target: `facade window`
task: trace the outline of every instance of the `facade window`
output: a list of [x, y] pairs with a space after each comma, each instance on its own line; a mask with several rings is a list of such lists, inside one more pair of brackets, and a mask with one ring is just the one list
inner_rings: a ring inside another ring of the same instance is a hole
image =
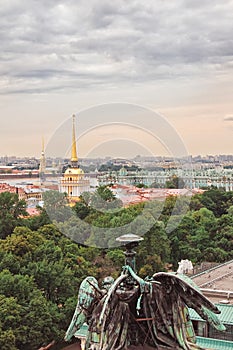
[[203, 321], [193, 321], [195, 320], [192, 321], [195, 333], [197, 336], [206, 337], [207, 337], [208, 330], [207, 329], [207, 324]]
[[222, 332], [217, 330], [213, 327], [210, 324], [209, 329], [208, 336], [211, 338], [220, 339], [229, 341], [233, 341], [233, 325], [228, 325], [224, 324], [225, 328], [226, 326], [226, 331]]

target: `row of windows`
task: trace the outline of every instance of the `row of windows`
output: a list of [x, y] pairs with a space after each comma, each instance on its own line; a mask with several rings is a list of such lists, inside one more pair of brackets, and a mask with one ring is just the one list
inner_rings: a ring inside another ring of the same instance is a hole
[[233, 325], [226, 325], [225, 323], [226, 331], [219, 331], [212, 326], [202, 321], [192, 321], [195, 333], [198, 336], [209, 338], [220, 339], [222, 340], [233, 341]]

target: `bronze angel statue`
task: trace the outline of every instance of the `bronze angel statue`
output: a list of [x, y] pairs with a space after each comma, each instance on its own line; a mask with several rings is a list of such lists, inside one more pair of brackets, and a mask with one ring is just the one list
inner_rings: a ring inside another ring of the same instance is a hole
[[137, 275], [134, 268], [134, 260], [132, 247], [136, 246], [130, 242], [126, 256], [126, 264], [123, 268], [120, 276], [114, 281], [112, 277], [106, 277], [100, 289], [97, 280], [91, 276], [87, 277], [81, 284], [78, 295], [77, 307], [64, 339], [68, 342], [85, 321], [88, 325], [88, 331], [85, 348], [87, 350], [112, 350], [143, 349], [197, 350], [202, 348], [197, 345], [194, 330], [189, 315], [188, 308], [193, 308], [200, 316], [219, 330], [226, 330], [217, 315], [221, 311], [204, 296], [190, 278], [181, 274], [160, 272], [144, 280]]

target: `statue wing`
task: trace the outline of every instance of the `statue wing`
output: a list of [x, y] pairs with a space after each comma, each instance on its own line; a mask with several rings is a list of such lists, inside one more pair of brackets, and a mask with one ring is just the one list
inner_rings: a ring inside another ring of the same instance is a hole
[[[217, 314], [221, 313], [220, 312], [216, 306], [214, 307], [218, 310], [214, 311], [213, 311], [205, 306], [202, 305], [201, 310], [200, 312], [197, 311], [201, 317], [211, 324], [213, 327], [220, 331], [225, 331], [226, 329], [224, 325], [221, 322]], [[181, 279], [185, 282], [192, 286], [195, 289], [203, 296], [203, 295], [200, 289], [194, 282], [191, 278], [183, 274], [176, 274], [175, 276], [179, 277]]]
[[83, 280], [80, 286], [79, 292], [78, 295], [77, 305], [72, 319], [70, 324], [66, 332], [64, 339], [65, 341], [69, 341], [76, 332], [85, 322], [87, 318], [87, 316], [91, 311], [91, 309], [93, 305], [97, 298], [97, 294], [102, 292], [99, 289], [97, 280], [93, 277], [89, 276]]
[[180, 275], [160, 272], [155, 274], [150, 282], [150, 290], [143, 296], [142, 303], [143, 310], [147, 320], [151, 320], [152, 324], [147, 326], [154, 344], [165, 344], [174, 349], [183, 349], [188, 350], [201, 349], [196, 343], [196, 338], [188, 310], [188, 307], [193, 308], [202, 318], [216, 326], [223, 331], [225, 327], [222, 325], [217, 316], [220, 312], [216, 306], [203, 295], [200, 291], [195, 288], [182, 277]]
[[165, 273], [161, 272], [153, 275], [153, 280], [160, 282], [162, 286], [166, 289], [166, 295], [180, 295], [181, 300], [189, 307], [194, 309], [202, 318], [212, 325], [217, 329], [221, 331], [225, 330], [225, 326], [222, 324], [217, 315], [221, 313], [219, 309], [207, 298], [203, 295], [201, 291], [198, 287], [188, 276], [181, 274]]

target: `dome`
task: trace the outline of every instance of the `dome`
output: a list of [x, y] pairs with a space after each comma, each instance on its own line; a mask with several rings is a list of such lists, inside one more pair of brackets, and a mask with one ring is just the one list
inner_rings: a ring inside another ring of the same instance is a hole
[[84, 175], [84, 171], [80, 168], [69, 168], [65, 171], [65, 175]]
[[119, 171], [119, 175], [122, 176], [126, 176], [128, 173], [127, 168], [126, 170], [123, 166]]

